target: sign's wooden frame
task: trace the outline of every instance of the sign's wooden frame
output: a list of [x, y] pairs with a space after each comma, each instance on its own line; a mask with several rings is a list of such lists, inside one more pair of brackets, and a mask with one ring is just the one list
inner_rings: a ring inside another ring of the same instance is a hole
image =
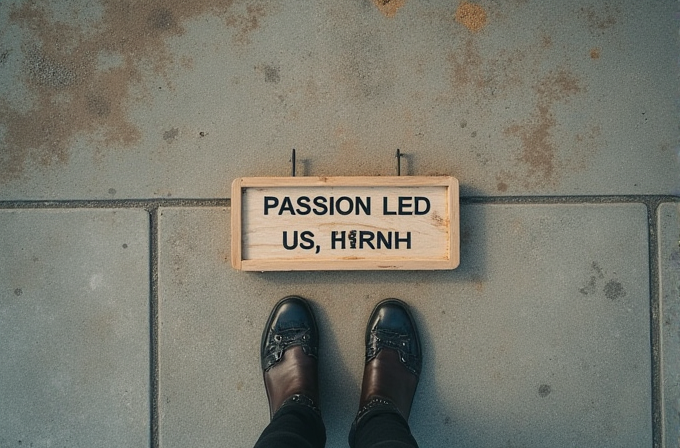
[[[459, 263], [459, 185], [457, 179], [447, 176], [391, 176], [389, 177], [256, 177], [235, 179], [232, 184], [231, 209], [231, 262], [235, 269], [247, 271], [352, 270], [422, 270], [455, 269]], [[247, 188], [303, 187], [424, 187], [445, 187], [448, 204], [448, 243], [447, 256], [438, 258], [410, 258], [402, 256], [367, 260], [354, 257], [346, 257], [320, 260], [311, 256], [307, 259], [243, 259], [242, 236], [242, 196]]]

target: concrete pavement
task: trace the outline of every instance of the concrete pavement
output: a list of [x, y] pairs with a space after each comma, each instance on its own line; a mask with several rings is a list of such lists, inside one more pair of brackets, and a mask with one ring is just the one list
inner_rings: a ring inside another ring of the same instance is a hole
[[[680, 184], [676, 2], [432, 1], [276, 3], [259, 1], [131, 2], [71, 0], [0, 3], [0, 342], [0, 447], [113, 446], [252, 446], [269, 417], [257, 356], [261, 331], [273, 303], [289, 293], [310, 298], [322, 328], [321, 404], [328, 431], [328, 447], [344, 447], [359, 395], [365, 322], [373, 306], [384, 297], [399, 297], [412, 305], [424, 339], [424, 370], [410, 423], [420, 446], [495, 447], [674, 447], [680, 445]], [[393, 175], [396, 147], [405, 152], [404, 175], [453, 175], [461, 181], [461, 265], [452, 272], [237, 273], [229, 265], [230, 182], [235, 177], [257, 175], [286, 176], [292, 147], [298, 150], [298, 175]]]

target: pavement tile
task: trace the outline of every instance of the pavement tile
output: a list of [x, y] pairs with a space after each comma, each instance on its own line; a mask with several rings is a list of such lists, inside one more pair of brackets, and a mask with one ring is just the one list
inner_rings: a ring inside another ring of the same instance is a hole
[[0, 199], [107, 199], [162, 197], [200, 198], [229, 197], [229, 181], [240, 176], [288, 175], [291, 148], [297, 148], [301, 175], [389, 175], [395, 172], [394, 152], [399, 147], [406, 155], [403, 168], [406, 174], [448, 174], [460, 178], [463, 195], [667, 194], [680, 192], [680, 171], [677, 158], [678, 84], [677, 2], [520, 0], [504, 1], [480, 0], [471, 15], [457, 14], [457, 8], [469, 2], [401, 0], [399, 8], [378, 2], [285, 2], [208, 0], [124, 3], [107, 0], [19, 0], [0, 4], [0, 170]]
[[457, 270], [444, 272], [351, 272], [245, 273], [232, 270], [229, 263], [229, 210], [225, 208], [161, 208], [159, 273], [160, 439], [162, 448], [193, 446], [251, 447], [268, 421], [268, 408], [259, 368], [259, 343], [263, 326], [274, 302], [286, 295], [297, 294], [311, 299], [322, 330], [321, 378], [322, 390], [321, 405], [328, 432], [328, 448], [343, 446], [357, 407], [363, 363], [363, 337], [367, 316], [380, 299], [398, 296], [412, 305], [424, 342], [424, 368], [411, 419], [413, 433], [422, 446], [494, 447], [499, 446], [543, 447], [548, 446], [635, 447], [652, 446], [647, 211], [642, 204], [613, 205], [468, 205], [461, 207], [462, 243], [461, 265]]
[[680, 446], [680, 203], [669, 203], [660, 205], [658, 213], [661, 314], [662, 329], [661, 340], [663, 395], [664, 429], [663, 433], [664, 441], [664, 447]]
[[148, 213], [140, 210], [23, 210], [0, 210], [0, 224], [3, 234], [0, 244], [0, 366], [0, 447], [75, 447], [112, 446], [143, 447], [149, 442], [149, 237]]

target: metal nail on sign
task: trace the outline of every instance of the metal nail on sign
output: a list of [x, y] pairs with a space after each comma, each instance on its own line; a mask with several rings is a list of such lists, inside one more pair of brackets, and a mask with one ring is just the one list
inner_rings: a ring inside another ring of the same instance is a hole
[[431, 177], [332, 177], [238, 178], [232, 183], [232, 264], [234, 268], [247, 271], [348, 270], [416, 270], [455, 269], [459, 263], [459, 188], [457, 179], [443, 176]]

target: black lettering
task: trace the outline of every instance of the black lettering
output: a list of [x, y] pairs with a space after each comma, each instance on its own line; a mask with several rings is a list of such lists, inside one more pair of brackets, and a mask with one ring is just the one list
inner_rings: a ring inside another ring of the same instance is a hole
[[303, 231], [300, 236], [300, 248], [307, 250], [311, 249], [314, 247], [314, 243], [313, 239], [314, 235], [311, 231]]
[[404, 209], [411, 208], [413, 204], [410, 202], [406, 202], [411, 200], [413, 198], [409, 197], [401, 197], [401, 195], [398, 199], [398, 214], [401, 215], [409, 215], [414, 214], [410, 211]]
[[370, 231], [363, 231], [363, 230], [359, 232], [359, 248], [363, 250], [364, 243], [366, 243], [366, 245], [372, 249], [376, 249], [372, 241], [374, 238], [374, 233]]
[[[308, 196], [300, 196], [295, 199], [286, 196], [281, 199], [274, 196], [264, 196], [264, 215], [268, 215], [272, 209], [276, 209], [279, 216], [286, 214], [304, 216], [313, 213], [318, 216], [339, 214], [345, 216], [353, 214], [358, 215], [364, 214], [370, 216], [371, 214], [371, 197], [363, 197], [357, 196], [353, 197], [343, 196], [337, 198], [333, 196], [327, 197], [321, 196], [317, 196], [312, 199]], [[400, 209], [400, 213], [389, 210], [388, 197], [383, 197], [384, 215], [409, 214], [413, 213], [403, 213], [403, 210], [408, 209], [414, 205], [406, 202], [411, 198], [401, 198]], [[429, 209], [429, 201], [425, 198], [419, 198], [425, 201], [425, 214]]]
[[264, 215], [268, 215], [268, 212], [270, 208], [274, 208], [278, 206], [279, 202], [278, 197], [266, 196], [264, 198]]
[[384, 245], [385, 249], [392, 249], [392, 233], [391, 231], [387, 232], [387, 239], [382, 231], [378, 231], [377, 236], [377, 249], [381, 249]]
[[287, 250], [293, 250], [297, 247], [298, 243], [298, 232], [296, 231], [293, 232], [293, 244], [291, 245], [288, 244], [288, 233], [287, 231], [283, 231], [283, 247]]
[[370, 212], [371, 206], [371, 198], [369, 197], [365, 198], [367, 202], [363, 202], [362, 198], [357, 196], [356, 199], [356, 215], [360, 215], [359, 210], [361, 209], [363, 210], [365, 215], [369, 215], [372, 213]]
[[399, 238], [399, 231], [395, 232], [395, 249], [399, 249], [399, 243], [402, 242], [408, 243], [406, 249], [411, 249], [411, 232], [409, 231], [407, 232], [407, 236], [404, 238]]
[[[344, 216], [351, 214], [353, 210], [353, 203], [350, 197], [343, 196], [339, 198], [338, 198], [335, 204], [336, 209], [338, 213]], [[345, 201], [348, 205], [348, 208], [344, 210], [341, 208], [341, 204]]]
[[397, 214], [396, 211], [389, 211], [388, 208], [388, 199], [387, 197], [383, 197], [383, 215], [395, 215]]
[[[341, 249], [345, 249], [345, 241], [346, 231], [342, 231], [340, 232], [336, 231], [332, 231], [331, 234], [331, 249], [336, 249], [336, 242], [340, 242], [341, 244]], [[338, 233], [340, 233], [341, 237], [337, 237]]]
[[309, 204], [310, 200], [310, 198], [306, 196], [301, 196], [296, 201], [299, 208], [296, 209], [296, 213], [300, 215], [307, 215], [311, 212], [311, 208]]
[[328, 208], [326, 204], [327, 200], [324, 196], [318, 196], [313, 199], [314, 205], [319, 208], [314, 208], [313, 212], [317, 215], [324, 215], [328, 212]]
[[[417, 215], [423, 215], [427, 214], [430, 210], [430, 202], [428, 198], [426, 197], [419, 197], [417, 196], [414, 198], [415, 202], [415, 210], [414, 214]], [[420, 206], [421, 202], [425, 202], [425, 209], [421, 211]]]
[[281, 206], [279, 210], [278, 215], [282, 215], [284, 211], [288, 211], [291, 215], [295, 215], [295, 212], [290, 197], [286, 196], [283, 200]]

